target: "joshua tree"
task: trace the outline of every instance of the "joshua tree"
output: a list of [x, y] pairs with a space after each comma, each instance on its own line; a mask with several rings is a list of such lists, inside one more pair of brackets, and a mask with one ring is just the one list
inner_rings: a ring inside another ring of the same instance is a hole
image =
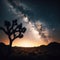
[[9, 38], [10, 42], [9, 46], [12, 47], [12, 42], [17, 38], [22, 38], [23, 37], [23, 33], [25, 33], [26, 29], [25, 27], [22, 27], [22, 23], [18, 24], [17, 25], [17, 20], [13, 20], [12, 23], [8, 21], [5, 21], [4, 24], [5, 28], [1, 27], [0, 26], [0, 30], [2, 30], [6, 33], [4, 34], [7, 34], [8, 38]]

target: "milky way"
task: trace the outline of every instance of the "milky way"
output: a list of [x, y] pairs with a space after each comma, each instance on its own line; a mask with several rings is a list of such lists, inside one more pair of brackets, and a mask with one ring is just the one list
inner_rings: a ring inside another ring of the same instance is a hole
[[[48, 28], [48, 27], [45, 22], [40, 21], [40, 19], [38, 19], [34, 20], [30, 17], [32, 16], [34, 19], [35, 19], [34, 16], [31, 15], [33, 15], [32, 9], [28, 6], [22, 2], [21, 2], [17, 0], [9, 0], [7, 1], [5, 0], [5, 3], [8, 8], [8, 10], [7, 8], [8, 12], [12, 12], [13, 16], [13, 19], [17, 19], [19, 24], [20, 23], [22, 22], [23, 23], [23, 27], [24, 25], [27, 29], [26, 33], [25, 33], [23, 38], [22, 39], [18, 39], [17, 41], [17, 38], [15, 42], [13, 42], [14, 47], [16, 44], [17, 46], [16, 41], [18, 44], [18, 45], [22, 46], [22, 42], [23, 43], [27, 41], [29, 41], [26, 43], [30, 43], [30, 41], [33, 46], [38, 46], [43, 44], [47, 44], [51, 42], [52, 41], [51, 32]], [[55, 30], [54, 28], [53, 30]], [[36, 15], [36, 17], [37, 17], [37, 16]], [[6, 39], [5, 38], [5, 40], [6, 40]]]
[[[49, 31], [47, 27], [43, 22], [40, 22], [40, 20], [36, 20], [34, 23], [31, 19], [29, 19], [29, 16], [28, 13], [24, 13], [24, 11], [27, 11], [28, 10], [30, 12], [30, 10], [29, 9], [28, 6], [24, 5], [23, 3], [17, 2], [16, 1], [12, 1], [11, 3], [8, 3], [10, 8], [9, 8], [10, 10], [9, 11], [13, 11], [15, 15], [16, 14], [18, 16], [18, 20], [19, 22], [22, 22], [24, 27], [25, 26], [27, 29], [26, 33], [25, 33], [25, 36], [24, 36], [26, 39], [33, 40], [34, 41], [35, 40], [35, 41], [44, 41], [44, 42], [49, 42]], [[15, 4], [15, 6], [12, 4], [13, 3]], [[23, 12], [20, 9], [23, 9]], [[17, 9], [19, 10], [17, 11]], [[21, 8], [21, 7], [23, 7]], [[18, 7], [18, 8], [17, 8]], [[20, 9], [19, 8], [20, 8]]]

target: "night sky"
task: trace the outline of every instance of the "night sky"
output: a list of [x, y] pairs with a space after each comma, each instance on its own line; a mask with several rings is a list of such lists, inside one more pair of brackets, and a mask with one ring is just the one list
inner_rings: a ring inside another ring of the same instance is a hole
[[[60, 4], [58, 0], [53, 0], [55, 1], [51, 0], [53, 1], [49, 0], [48, 1], [46, 0], [0, 0], [0, 26], [4, 26], [4, 21], [7, 20], [11, 22], [12, 20], [17, 19], [19, 24], [19, 22], [22, 22], [23, 23], [23, 27], [24, 25], [27, 29], [27, 30], [23, 39], [22, 40], [23, 40], [22, 43], [23, 41], [27, 40], [25, 41], [29, 40], [29, 42], [33, 40], [34, 44], [39, 45], [40, 43], [38, 43], [40, 41], [41, 42], [43, 39], [44, 42], [42, 42], [41, 46], [45, 41], [46, 42], [48, 43], [54, 41], [55, 41], [60, 43], [60, 5], [59, 7]], [[42, 24], [43, 26], [44, 29], [45, 27], [45, 31], [41, 31], [44, 32], [44, 36], [47, 38], [45, 38], [39, 34], [38, 27], [38, 23], [39, 25]], [[6, 35], [1, 31], [0, 32], [0, 41], [3, 42], [8, 42], [6, 40], [8, 39]], [[22, 42], [21, 41], [21, 40], [18, 40], [17, 41], [18, 44], [18, 41]], [[30, 34], [34, 36], [33, 37], [31, 36], [30, 35]], [[36, 43], [35, 41], [37, 40], [38, 42]], [[41, 37], [42, 38], [39, 37], [40, 35]], [[19, 44], [21, 44], [20, 42]]]

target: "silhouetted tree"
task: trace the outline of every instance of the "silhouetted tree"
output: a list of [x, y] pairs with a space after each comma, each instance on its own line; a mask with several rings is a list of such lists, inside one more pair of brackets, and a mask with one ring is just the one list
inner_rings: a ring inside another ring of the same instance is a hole
[[5, 28], [1, 27], [0, 26], [0, 30], [2, 30], [6, 33], [4, 34], [7, 34], [8, 38], [9, 38], [10, 42], [9, 46], [11, 47], [12, 46], [12, 42], [17, 38], [22, 38], [23, 37], [23, 33], [25, 33], [26, 29], [25, 27], [22, 27], [22, 23], [18, 24], [17, 21], [18, 20], [13, 20], [12, 23], [8, 21], [5, 21], [4, 24]]

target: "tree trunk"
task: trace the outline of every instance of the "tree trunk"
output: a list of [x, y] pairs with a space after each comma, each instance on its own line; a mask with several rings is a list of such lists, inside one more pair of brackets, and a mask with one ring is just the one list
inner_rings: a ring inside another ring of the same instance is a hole
[[9, 41], [9, 46], [12, 47], [12, 40], [10, 36], [8, 36], [10, 43]]
[[12, 47], [12, 40], [10, 40], [10, 42], [9, 46]]

